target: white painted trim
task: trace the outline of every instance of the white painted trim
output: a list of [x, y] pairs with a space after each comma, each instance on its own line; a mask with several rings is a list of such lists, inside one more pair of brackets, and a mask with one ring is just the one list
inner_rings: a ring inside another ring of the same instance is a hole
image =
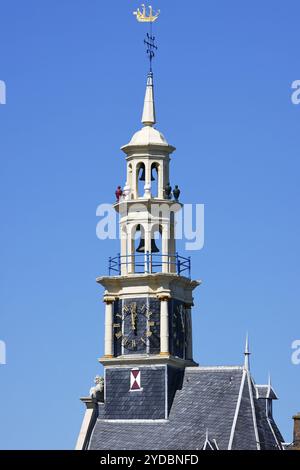
[[235, 371], [239, 370], [240, 371], [244, 369], [243, 366], [203, 366], [191, 367], [189, 366], [184, 369], [187, 370], [187, 371], [196, 373], [200, 371], [232, 371], [230, 370]]
[[277, 445], [278, 449], [281, 450], [282, 450], [282, 446], [279, 443], [274, 430], [270, 419], [268, 413], [268, 403], [266, 399], [266, 411], [265, 409], [267, 421], [272, 433]]
[[167, 366], [163, 366], [165, 367], [165, 418], [167, 421], [168, 417], [168, 371]]
[[203, 450], [206, 450], [208, 445], [209, 445], [210, 449], [213, 450], [214, 450], [214, 449], [209, 440], [206, 439], [206, 440], [203, 446]]
[[217, 450], [220, 450], [218, 445], [216, 439], [213, 439], [213, 441], [215, 444]]
[[86, 440], [90, 427], [91, 423], [94, 418], [95, 408], [87, 408], [85, 412], [84, 418], [82, 424], [76, 445], [75, 450], [84, 450], [85, 444], [86, 444]]
[[[115, 365], [111, 365], [113, 366], [106, 365], [108, 366], [105, 365], [105, 370], [125, 369], [129, 369], [130, 370], [134, 369], [133, 364], [119, 364]], [[165, 364], [161, 364], [157, 363], [159, 364], [137, 364], [139, 365], [135, 368], [141, 369], [142, 368], [147, 368], [151, 369], [155, 368], [161, 368], [161, 369], [165, 368]]]
[[[256, 417], [254, 401], [252, 390], [252, 382], [250, 374], [248, 370], [246, 371], [247, 375], [247, 379], [249, 390], [250, 398], [252, 413], [254, 428], [256, 442], [257, 450], [261, 450], [261, 446], [260, 444], [258, 431]], [[253, 384], [254, 386], [255, 388], [255, 384]]]
[[149, 420], [143, 419], [98, 419], [98, 422], [120, 423], [124, 423], [141, 424], [141, 423], [146, 424], [161, 424], [168, 423], [169, 421], [165, 419], [151, 420], [150, 418]]
[[232, 448], [233, 441], [237, 422], [238, 417], [242, 398], [245, 383], [246, 375], [246, 371], [244, 368], [243, 372], [238, 398], [232, 426], [231, 431], [228, 447], [228, 450], [231, 450]]

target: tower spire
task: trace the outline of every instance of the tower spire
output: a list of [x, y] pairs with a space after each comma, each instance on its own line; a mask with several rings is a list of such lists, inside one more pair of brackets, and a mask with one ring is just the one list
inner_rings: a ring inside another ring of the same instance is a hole
[[250, 356], [251, 354], [249, 348], [249, 336], [247, 332], [246, 339], [245, 350], [244, 354], [245, 358], [244, 362], [244, 366], [246, 370], [250, 370]]
[[155, 43], [155, 37], [152, 32], [152, 25], [158, 18], [160, 14], [160, 10], [154, 13], [152, 6], [149, 6], [149, 15], [147, 15], [147, 8], [144, 3], [142, 6], [142, 11], [138, 8], [134, 13], [138, 22], [149, 23], [149, 31], [144, 42], [146, 48], [146, 52], [149, 59], [149, 71], [147, 79], [147, 84], [142, 118], [142, 122], [144, 126], [148, 126], [152, 127], [156, 123], [156, 119], [154, 99], [153, 77], [152, 64], [155, 54], [158, 49], [157, 45]]
[[152, 71], [148, 73], [146, 91], [145, 95], [143, 112], [142, 119], [142, 123], [146, 126], [150, 126], [152, 127], [156, 122], [156, 116], [155, 109], [154, 96], [153, 75]]
[[269, 371], [268, 380], [268, 397], [269, 399], [271, 392], [272, 388], [272, 384], [271, 375]]

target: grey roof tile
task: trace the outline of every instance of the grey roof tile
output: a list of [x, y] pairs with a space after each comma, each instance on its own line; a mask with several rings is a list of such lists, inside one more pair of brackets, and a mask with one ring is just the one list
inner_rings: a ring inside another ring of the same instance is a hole
[[[243, 371], [242, 367], [201, 368], [186, 368], [184, 375], [182, 388], [176, 391], [169, 415], [169, 419], [165, 421], [134, 422], [128, 421], [122, 422], [103, 420], [104, 412], [99, 415], [90, 439], [89, 449], [96, 450], [199, 450], [203, 448], [208, 430], [210, 442], [216, 442], [219, 449], [224, 450], [228, 448], [229, 441], [241, 386]], [[233, 443], [233, 449], [256, 449], [256, 443], [253, 420], [253, 411], [251, 407], [250, 390], [246, 380], [242, 396]], [[261, 403], [266, 400], [257, 400], [254, 386], [252, 389], [257, 422], [257, 426], [262, 449], [278, 449], [274, 435], [282, 442], [282, 437], [272, 418], [271, 423], [273, 427], [272, 431]]]

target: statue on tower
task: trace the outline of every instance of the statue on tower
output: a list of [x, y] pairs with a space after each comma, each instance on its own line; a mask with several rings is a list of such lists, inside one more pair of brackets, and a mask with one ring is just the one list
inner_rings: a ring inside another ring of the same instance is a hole
[[169, 182], [168, 182], [166, 186], [165, 187], [165, 194], [167, 199], [171, 199], [172, 189], [172, 188]]
[[176, 202], [178, 202], [181, 192], [178, 186], [179, 185], [175, 185], [175, 187], [173, 191], [173, 195]]
[[116, 198], [119, 203], [121, 197], [123, 194], [123, 192], [121, 186], [118, 186], [116, 191], [115, 192]]

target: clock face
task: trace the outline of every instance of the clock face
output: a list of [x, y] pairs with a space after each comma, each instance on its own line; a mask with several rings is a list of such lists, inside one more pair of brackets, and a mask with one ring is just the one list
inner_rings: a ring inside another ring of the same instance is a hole
[[123, 306], [121, 313], [117, 313], [115, 317], [118, 322], [114, 324], [114, 333], [116, 338], [121, 341], [125, 350], [130, 351], [142, 352], [146, 350], [149, 339], [153, 335], [152, 329], [156, 324], [156, 322], [152, 321], [152, 313], [145, 303], [139, 307], [136, 301]]

